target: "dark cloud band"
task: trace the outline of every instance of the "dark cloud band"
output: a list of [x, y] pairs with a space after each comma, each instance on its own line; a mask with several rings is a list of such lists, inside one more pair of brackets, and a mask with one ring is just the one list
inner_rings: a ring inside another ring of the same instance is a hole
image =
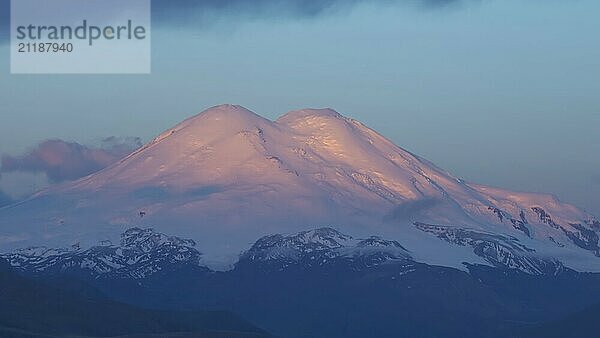
[[[461, 2], [466, 0], [151, 0], [153, 22], [159, 25], [176, 26], [182, 24], [204, 26], [213, 18], [219, 18], [227, 16], [261, 18], [283, 17], [288, 18], [308, 18], [336, 12], [340, 10], [349, 8], [359, 3], [404, 4], [411, 4], [423, 7], [438, 7]], [[9, 40], [9, 6], [10, 0], [0, 0], [0, 43]], [[198, 15], [209, 21], [201, 21], [194, 20]]]
[[306, 18], [334, 13], [361, 3], [398, 4], [410, 4], [425, 7], [437, 7], [460, 2], [465, 0], [251, 0], [152, 0], [153, 21], [161, 23], [166, 22], [175, 22], [180, 19], [184, 21], [187, 16], [200, 14], [205, 17], [218, 16], [216, 17], [238, 15], [248, 17], [268, 18], [273, 17]]

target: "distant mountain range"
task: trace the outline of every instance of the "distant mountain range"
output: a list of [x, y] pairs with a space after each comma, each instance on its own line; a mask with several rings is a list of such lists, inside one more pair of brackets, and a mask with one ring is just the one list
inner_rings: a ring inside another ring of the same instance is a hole
[[[150, 229], [131, 228], [122, 234], [120, 244], [106, 243], [86, 249], [76, 247], [64, 249], [53, 249], [42, 247], [32, 247], [0, 255], [18, 270], [31, 274], [54, 275], [72, 271], [85, 274], [95, 278], [143, 279], [159, 273], [178, 270], [183, 266], [203, 272], [214, 271], [202, 264], [202, 253], [195, 248], [196, 243], [192, 240], [166, 235]], [[236, 265], [268, 265], [272, 268], [281, 271], [291, 266], [303, 266], [307, 268], [342, 262], [359, 269], [390, 263], [403, 262], [415, 262], [409, 251], [398, 242], [374, 236], [363, 239], [357, 239], [330, 228], [321, 228], [290, 235], [277, 234], [263, 237], [241, 255]], [[569, 269], [556, 260], [536, 258], [530, 255], [531, 250], [513, 238], [416, 223], [416, 226], [434, 234], [444, 240], [462, 246], [472, 248], [473, 252], [488, 264], [502, 269], [513, 270], [533, 275], [557, 275]]]

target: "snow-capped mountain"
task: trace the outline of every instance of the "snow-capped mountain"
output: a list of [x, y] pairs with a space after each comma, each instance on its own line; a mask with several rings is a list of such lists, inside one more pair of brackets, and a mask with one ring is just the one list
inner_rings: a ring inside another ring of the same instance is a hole
[[520, 243], [518, 239], [512, 236], [480, 232], [464, 228], [432, 225], [420, 223], [415, 223], [416, 227], [425, 232], [430, 233], [447, 242], [461, 246], [471, 247], [476, 255], [481, 257], [490, 264], [497, 267], [517, 270], [535, 275], [554, 275], [559, 273], [564, 270], [564, 266], [559, 260], [549, 257], [538, 257], [534, 254], [537, 251]]
[[[142, 279], [147, 278], [159, 272], [175, 271], [181, 267], [195, 268], [202, 272], [211, 271], [202, 263], [202, 255], [195, 247], [195, 241], [166, 235], [150, 229], [130, 228], [122, 234], [120, 243], [115, 244], [104, 242], [84, 250], [76, 246], [70, 248], [52, 249], [45, 247], [31, 247], [0, 255], [16, 269], [34, 275], [56, 275], [66, 273], [84, 274], [94, 278], [111, 278]], [[258, 240], [251, 248], [241, 255], [238, 265], [268, 264], [280, 270], [292, 265], [308, 268], [342, 261], [359, 269], [394, 261], [411, 260], [410, 254], [398, 242], [386, 240], [375, 236], [364, 239], [356, 239], [330, 228], [320, 228], [286, 236], [279, 234], [266, 236]]]
[[375, 236], [364, 239], [357, 239], [330, 228], [321, 228], [310, 230], [287, 236], [279, 234], [267, 236], [260, 239], [246, 252], [240, 258], [238, 264], [266, 264], [281, 270], [292, 265], [300, 265], [307, 269], [315, 266], [321, 266], [342, 261], [359, 268], [377, 265], [388, 261], [407, 260], [411, 259], [410, 253], [396, 241], [391, 241]]
[[122, 234], [120, 243], [116, 244], [106, 241], [87, 249], [83, 249], [78, 246], [61, 249], [52, 249], [45, 247], [31, 247], [17, 250], [9, 254], [0, 255], [14, 267], [27, 273], [36, 274], [85, 273], [93, 277], [124, 278], [140, 279], [148, 277], [158, 272], [168, 270], [174, 270], [181, 266], [189, 266], [200, 267], [201, 253], [194, 248], [196, 242], [192, 240], [169, 236], [148, 229], [130, 228]]
[[[77, 246], [66, 248], [31, 247], [0, 255], [15, 268], [29, 274], [38, 275], [83, 274], [93, 278], [108, 278], [145, 279], [157, 273], [172, 272], [184, 267], [206, 272], [212, 271], [205, 264], [193, 240], [170, 236], [148, 229], [132, 228], [122, 233], [120, 243], [103, 242], [84, 250]], [[383, 264], [415, 262], [410, 252], [398, 242], [375, 236], [362, 239], [357, 239], [331, 228], [319, 228], [289, 235], [277, 234], [262, 237], [240, 255], [236, 268], [256, 268], [282, 271], [290, 267], [309, 269], [341, 264], [360, 270]], [[416, 223], [417, 228], [434, 235], [447, 242], [472, 248], [473, 252], [491, 265], [499, 268], [516, 270], [533, 275], [556, 275], [565, 270], [561, 262], [550, 258], [545, 259], [536, 257], [533, 249], [519, 243], [516, 238], [457, 228]]]
[[[19, 204], [0, 210], [0, 249], [5, 252], [29, 246], [68, 247], [78, 244], [85, 251], [101, 240], [116, 242], [122, 232], [133, 226], [153, 226], [157, 231], [193, 239], [202, 253], [202, 261], [210, 267], [231, 267], [251, 244], [263, 236], [296, 233], [328, 225], [356, 238], [381, 237], [398, 245], [417, 262], [463, 268], [463, 263], [509, 266], [531, 272], [559, 269], [563, 266], [582, 271], [600, 271], [598, 236], [600, 223], [590, 215], [549, 195], [514, 192], [466, 182], [399, 147], [359, 122], [345, 117], [330, 109], [308, 109], [291, 112], [272, 122], [238, 106], [225, 105], [209, 109], [166, 131], [144, 146], [112, 166], [77, 181], [52, 187]], [[359, 247], [361, 242], [332, 235], [331, 240], [342, 247], [331, 252], [339, 254], [347, 247]], [[293, 243], [302, 238], [266, 237], [282, 250], [293, 250]], [[262, 251], [254, 246], [246, 255], [267, 258], [281, 251]], [[380, 243], [374, 238], [368, 243]]]

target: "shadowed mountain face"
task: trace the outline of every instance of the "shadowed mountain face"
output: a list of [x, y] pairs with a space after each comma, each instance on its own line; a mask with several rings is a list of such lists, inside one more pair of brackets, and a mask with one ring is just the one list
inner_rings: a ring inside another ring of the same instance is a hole
[[597, 320], [600, 315], [600, 304], [596, 304], [589, 307], [584, 310], [573, 313], [556, 320], [543, 324], [536, 325], [535, 327], [521, 330], [520, 335], [524, 337], [537, 338], [557, 338], [570, 336], [573, 337], [592, 337], [597, 331]]
[[[6, 262], [0, 260], [0, 337], [6, 337], [39, 338], [78, 337], [111, 337], [115, 336], [138, 337], [171, 337], [171, 333], [181, 333], [181, 337], [204, 337], [208, 338], [231, 337], [247, 338], [254, 337], [270, 337], [268, 334], [228, 312], [185, 312], [146, 310], [140, 308], [109, 300], [95, 289], [73, 279], [56, 279], [54, 286], [22, 277], [12, 270]], [[223, 331], [229, 332], [226, 336]]]
[[[0, 210], [0, 248], [5, 252], [32, 246], [91, 248], [100, 241], [118, 243], [120, 234], [131, 226], [152, 227], [159, 231], [192, 239], [200, 248], [203, 265], [223, 270], [231, 267], [249, 244], [264, 236], [280, 233], [294, 233], [329, 225], [355, 237], [377, 236], [398, 242], [417, 262], [463, 268], [463, 262], [496, 265], [488, 259], [482, 259], [482, 252], [497, 252], [496, 261], [507, 261], [503, 254], [517, 249], [532, 262], [555, 261], [559, 265], [582, 271], [600, 271], [598, 235], [600, 224], [590, 215], [549, 195], [518, 193], [465, 182], [415, 155], [397, 146], [359, 122], [345, 117], [330, 109], [307, 109], [288, 113], [272, 122], [238, 106], [225, 105], [212, 108], [169, 129], [141, 148], [110, 167], [77, 181], [52, 187], [17, 205]], [[469, 235], [471, 240], [454, 241], [454, 234]], [[495, 245], [482, 245], [482, 238], [495, 240]]]

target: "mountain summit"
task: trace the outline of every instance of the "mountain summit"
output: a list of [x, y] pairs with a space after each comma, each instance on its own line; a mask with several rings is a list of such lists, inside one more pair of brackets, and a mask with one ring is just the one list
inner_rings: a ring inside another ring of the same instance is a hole
[[[0, 249], [5, 251], [35, 245], [58, 247], [95, 245], [100, 241], [114, 241], [126, 229], [133, 226], [151, 226], [161, 231], [193, 239], [208, 265], [230, 264], [236, 261], [244, 249], [260, 237], [278, 233], [293, 233], [326, 226], [336, 228], [354, 236], [381, 236], [398, 242], [417, 260], [433, 264], [462, 267], [463, 262], [489, 264], [478, 252], [487, 247], [517, 249], [531, 257], [559, 259], [565, 266], [584, 271], [600, 271], [598, 236], [600, 225], [592, 216], [549, 195], [513, 192], [465, 182], [425, 160], [397, 146], [365, 125], [329, 109], [305, 109], [288, 113], [273, 122], [239, 106], [223, 105], [211, 108], [178, 124], [114, 165], [80, 180], [52, 187], [17, 205], [0, 210]], [[498, 259], [504, 259], [502, 250], [497, 250]]]

